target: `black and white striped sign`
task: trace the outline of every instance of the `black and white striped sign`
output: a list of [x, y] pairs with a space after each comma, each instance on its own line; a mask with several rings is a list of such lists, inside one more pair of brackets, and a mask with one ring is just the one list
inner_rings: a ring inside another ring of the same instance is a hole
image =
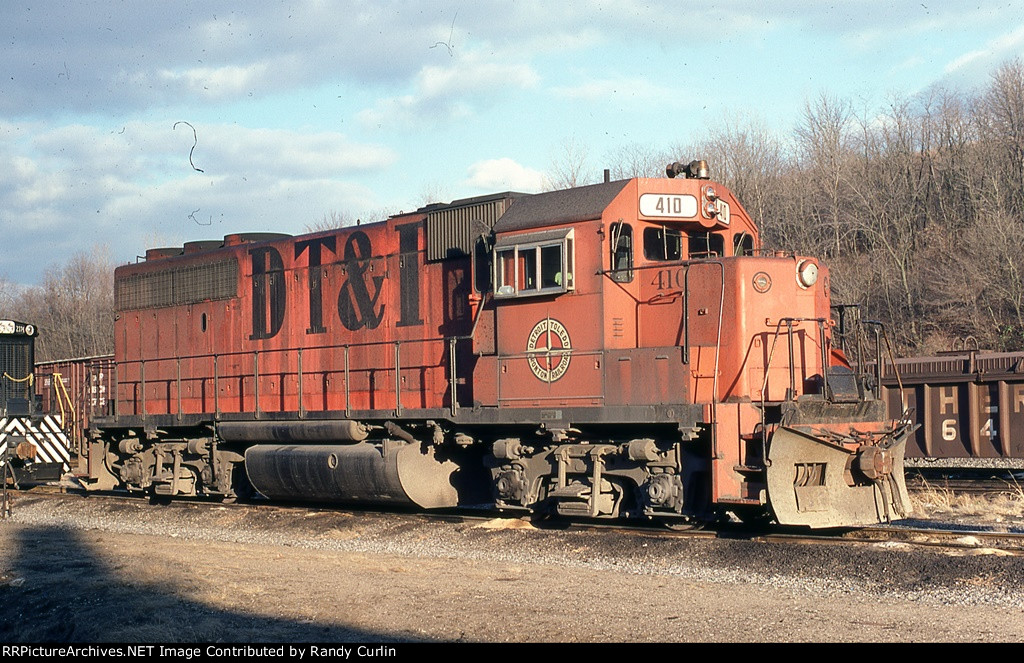
[[69, 441], [60, 424], [61, 417], [57, 415], [48, 415], [37, 420], [27, 417], [0, 417], [0, 467], [5, 459], [9, 441], [12, 447], [9, 452], [15, 453], [15, 448], [23, 439], [36, 447], [36, 456], [33, 462], [61, 463], [65, 472], [70, 470], [70, 460]]

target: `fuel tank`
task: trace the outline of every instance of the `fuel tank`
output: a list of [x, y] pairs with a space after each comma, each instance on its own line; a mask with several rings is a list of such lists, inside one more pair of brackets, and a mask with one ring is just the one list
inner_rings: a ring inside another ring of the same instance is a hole
[[256, 444], [245, 451], [245, 467], [251, 484], [261, 493], [271, 499], [383, 505], [414, 505], [424, 508], [442, 508], [456, 506], [458, 494], [452, 482], [452, 476], [459, 468], [455, 462], [436, 459], [433, 446], [385, 439], [381, 444], [366, 443], [322, 445]]

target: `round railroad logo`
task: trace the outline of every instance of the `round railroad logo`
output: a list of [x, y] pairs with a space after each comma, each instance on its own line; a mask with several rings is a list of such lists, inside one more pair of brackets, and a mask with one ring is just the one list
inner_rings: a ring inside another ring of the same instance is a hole
[[560, 379], [567, 371], [571, 358], [571, 343], [569, 334], [564, 325], [555, 319], [545, 318], [537, 323], [533, 328], [529, 336], [527, 344], [528, 361], [531, 369], [535, 376], [542, 381], [550, 383]]

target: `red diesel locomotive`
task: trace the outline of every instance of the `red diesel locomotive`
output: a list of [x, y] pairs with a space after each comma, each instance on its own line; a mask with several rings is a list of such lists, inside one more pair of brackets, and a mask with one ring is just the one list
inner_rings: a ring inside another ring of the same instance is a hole
[[783, 525], [842, 526], [885, 521], [909, 512], [902, 465], [907, 425], [886, 420], [884, 405], [834, 346], [827, 270], [814, 259], [760, 251], [757, 227], [728, 189], [707, 179], [707, 165], [697, 161], [668, 167], [669, 178], [617, 181], [534, 195], [506, 193], [436, 204], [375, 223], [299, 236], [252, 234], [147, 251], [146, 261], [116, 269], [115, 373], [108, 410], [91, 418], [87, 482], [96, 489], [124, 488], [169, 496], [205, 494], [230, 498], [255, 490], [269, 498], [442, 507], [492, 502], [499, 508], [592, 517], [714, 518], [729, 512], [745, 517], [772, 517]]

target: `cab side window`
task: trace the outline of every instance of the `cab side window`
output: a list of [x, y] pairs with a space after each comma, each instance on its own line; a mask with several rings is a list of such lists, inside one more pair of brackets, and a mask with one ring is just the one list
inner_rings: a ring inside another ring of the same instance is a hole
[[633, 281], [633, 233], [630, 225], [619, 222], [611, 225], [611, 270], [610, 277], [613, 281], [625, 283]]
[[495, 296], [499, 298], [528, 296], [566, 292], [574, 289], [574, 229], [565, 229], [500, 238], [495, 247], [495, 271], [494, 276]]

